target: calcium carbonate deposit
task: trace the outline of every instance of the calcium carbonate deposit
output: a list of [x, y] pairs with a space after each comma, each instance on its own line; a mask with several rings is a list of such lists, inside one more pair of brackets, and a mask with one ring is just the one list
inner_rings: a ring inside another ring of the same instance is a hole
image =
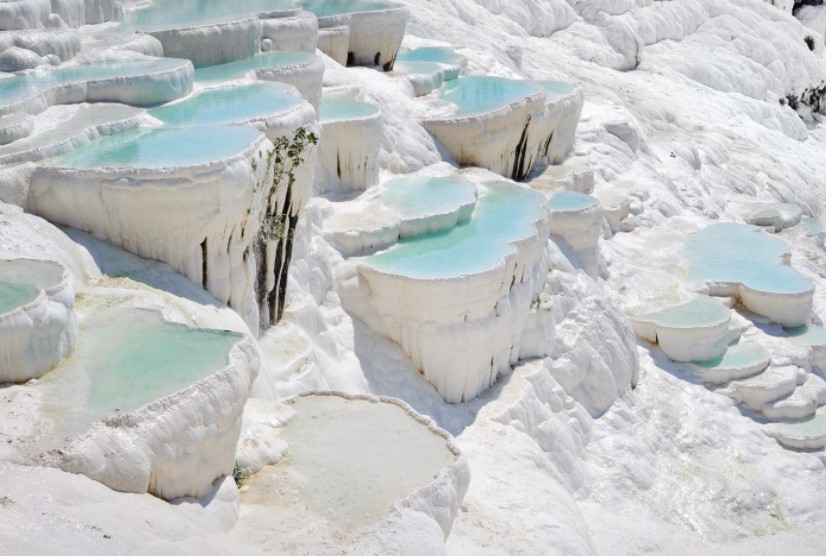
[[452, 556], [823, 555], [826, 542], [826, 5], [813, 0], [0, 0], [0, 555], [228, 554]]

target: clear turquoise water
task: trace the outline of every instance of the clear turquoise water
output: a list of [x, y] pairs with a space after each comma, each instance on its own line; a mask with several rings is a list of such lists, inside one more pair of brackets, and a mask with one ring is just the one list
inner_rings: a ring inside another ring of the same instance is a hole
[[770, 357], [770, 353], [760, 345], [751, 343], [743, 343], [730, 346], [724, 354], [716, 359], [704, 361], [694, 361], [695, 364], [702, 367], [712, 369], [740, 369], [754, 365], [767, 361]]
[[213, 373], [226, 368], [230, 350], [242, 337], [237, 333], [207, 329], [201, 329], [165, 322], [157, 312], [137, 309], [117, 309], [89, 319], [81, 327], [77, 352], [71, 359], [47, 375], [44, 386], [49, 389], [49, 402], [67, 421], [66, 428], [82, 427], [91, 420], [129, 411], [178, 391]]
[[[276, 468], [283, 465], [302, 476], [303, 482], [297, 502], [341, 527], [348, 529], [378, 521], [390, 513], [395, 502], [408, 496], [417, 488], [431, 483], [441, 470], [455, 461], [456, 457], [448, 448], [446, 439], [435, 434], [395, 404], [375, 403], [365, 400], [347, 400], [337, 396], [309, 396], [298, 398], [292, 405], [297, 415], [285, 428], [283, 436], [290, 448], [289, 455]], [[254, 491], [256, 486], [254, 478], [249, 487]]]
[[557, 81], [535, 81], [538, 85], [545, 89], [549, 97], [556, 97], [569, 94], [575, 90], [573, 85], [565, 82]]
[[426, 62], [448, 64], [457, 64], [461, 62], [462, 56], [458, 54], [451, 49], [446, 47], [422, 47], [401, 52], [397, 55], [396, 62]]
[[443, 213], [475, 201], [476, 195], [476, 185], [460, 177], [414, 177], [397, 178], [383, 183], [384, 191], [381, 196], [382, 203], [393, 209], [405, 218], [416, 219], [435, 213]]
[[561, 212], [582, 209], [596, 205], [599, 202], [595, 198], [578, 192], [565, 190], [561, 190], [554, 193], [550, 198], [548, 202], [548, 209], [552, 212]]
[[302, 8], [313, 13], [318, 17], [325, 17], [346, 14], [384, 10], [390, 8], [398, 7], [400, 4], [384, 2], [377, 2], [365, 0], [302, 0], [301, 3]]
[[470, 220], [450, 230], [403, 240], [389, 249], [366, 258], [365, 264], [377, 270], [418, 279], [431, 279], [457, 277], [461, 275], [481, 272], [495, 267], [503, 257], [515, 250], [510, 242], [532, 236], [536, 232], [533, 223], [543, 216], [545, 197], [529, 190], [505, 187], [492, 187], [478, 199], [474, 213]]
[[800, 224], [802, 228], [807, 235], [814, 235], [824, 232], [824, 227], [823, 222], [818, 218], [803, 216], [801, 220]]
[[434, 74], [442, 70], [443, 66], [435, 62], [424, 62], [400, 60], [397, 59], [394, 65], [393, 71], [402, 74]]
[[377, 106], [369, 104], [346, 99], [334, 98], [323, 98], [320, 103], [319, 118], [320, 122], [338, 120], [347, 120], [364, 118], [376, 115], [381, 111]]
[[261, 135], [259, 131], [251, 127], [239, 126], [206, 126], [202, 127], [140, 129], [98, 139], [57, 159], [55, 164], [62, 167], [83, 168], [116, 167], [177, 167], [212, 162], [233, 156], [247, 148]]
[[446, 82], [437, 92], [439, 97], [458, 106], [455, 116], [470, 116], [492, 111], [542, 91], [542, 87], [531, 81], [510, 79], [486, 76], [469, 76]]
[[0, 261], [0, 281], [14, 283], [29, 284], [41, 289], [47, 289], [55, 286], [61, 282], [63, 277], [63, 267], [57, 263], [50, 261], [19, 259], [15, 260]]
[[712, 225], [690, 237], [683, 251], [689, 259], [689, 278], [696, 281], [713, 281], [741, 283], [753, 289], [770, 293], [791, 294], [804, 292], [812, 289], [812, 284], [793, 268], [781, 264], [781, 257], [790, 250], [785, 242], [767, 234], [753, 226], [734, 223], [722, 223]]
[[131, 32], [136, 30], [147, 31], [176, 28], [243, 18], [260, 13], [288, 10], [297, 6], [297, 0], [154, 0], [152, 4], [136, 10], [128, 10], [124, 12], [124, 20], [120, 30]]
[[0, 316], [17, 308], [25, 305], [31, 302], [38, 296], [40, 289], [32, 284], [8, 282], [0, 281]]
[[805, 420], [800, 420], [787, 423], [781, 423], [773, 425], [775, 429], [788, 434], [795, 434], [811, 436], [818, 436], [826, 434], [826, 415], [817, 415], [813, 417]]
[[173, 58], [155, 58], [157, 59], [123, 62], [82, 64], [60, 67], [44, 71], [41, 70], [18, 75], [0, 80], [0, 104], [6, 104], [27, 98], [38, 92], [61, 84], [65, 84], [146, 74], [178, 68], [189, 63], [187, 61]]
[[315, 53], [299, 52], [289, 52], [272, 51], [260, 53], [252, 57], [232, 62], [197, 68], [195, 74], [196, 81], [206, 82], [238, 79], [255, 70], [311, 63], [315, 58]]
[[302, 98], [289, 93], [292, 88], [283, 84], [272, 82], [259, 82], [240, 86], [210, 89], [199, 92], [183, 100], [159, 107], [148, 111], [151, 115], [172, 126], [195, 126], [221, 124], [252, 120], [283, 112], [302, 103]]
[[809, 346], [819, 346], [826, 345], [826, 329], [816, 326], [804, 326], [784, 329], [785, 331], [795, 344]]
[[668, 327], [691, 327], [706, 326], [718, 323], [730, 316], [730, 310], [713, 298], [701, 296], [688, 303], [674, 307], [664, 309], [660, 311], [639, 316], [639, 320], [647, 320]]

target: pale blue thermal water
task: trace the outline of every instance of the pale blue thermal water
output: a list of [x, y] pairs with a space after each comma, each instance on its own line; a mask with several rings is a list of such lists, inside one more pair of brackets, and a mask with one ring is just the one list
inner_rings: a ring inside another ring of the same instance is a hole
[[155, 0], [146, 7], [124, 11], [124, 19], [120, 29], [127, 32], [138, 31], [153, 31], [188, 27], [241, 19], [260, 13], [285, 11], [297, 8], [297, 0]]
[[0, 281], [7, 282], [30, 284], [40, 289], [49, 289], [59, 284], [63, 278], [63, 267], [59, 264], [51, 261], [22, 259], [10, 260], [0, 261]]
[[[390, 513], [394, 503], [410, 495], [415, 489], [431, 483], [440, 471], [454, 462], [457, 456], [448, 448], [446, 439], [436, 434], [412, 417], [402, 407], [388, 403], [375, 403], [365, 400], [349, 400], [336, 396], [309, 396], [298, 398], [292, 405], [297, 415], [285, 428], [283, 436], [290, 448], [289, 455], [276, 468], [283, 466], [301, 475], [303, 482], [298, 501], [312, 511], [327, 518], [337, 526], [349, 529], [378, 521]], [[250, 485], [251, 491], [256, 488], [254, 480]]]
[[13, 310], [28, 304], [35, 300], [41, 290], [35, 286], [30, 284], [9, 282], [0, 281], [0, 316]]
[[270, 51], [259, 53], [254, 56], [240, 60], [211, 66], [200, 67], [195, 70], [196, 81], [204, 82], [221, 81], [241, 78], [253, 71], [257, 70], [307, 64], [315, 61], [315, 54], [304, 52], [292, 52]]
[[333, 98], [322, 98], [319, 111], [319, 122], [342, 120], [351, 120], [367, 118], [374, 116], [381, 111], [377, 106], [352, 100], [332, 97]]
[[301, 6], [302, 8], [313, 13], [318, 17], [326, 17], [346, 14], [384, 10], [399, 7], [399, 4], [384, 2], [376, 2], [369, 0], [301, 0]]
[[547, 205], [550, 212], [560, 212], [573, 211], [595, 206], [599, 201], [595, 198], [578, 192], [566, 190], [559, 190], [550, 197]]
[[238, 126], [205, 126], [203, 127], [140, 129], [98, 139], [57, 159], [55, 164], [62, 167], [81, 168], [118, 167], [145, 167], [149, 168], [172, 167], [179, 167], [218, 161], [238, 154], [249, 147], [260, 137], [261, 133], [252, 127]]
[[287, 85], [273, 82], [257, 82], [238, 86], [217, 88], [201, 91], [185, 99], [150, 110], [149, 114], [171, 126], [198, 126], [248, 121], [262, 118], [288, 110], [302, 103], [301, 97], [289, 93], [295, 89]]
[[543, 217], [545, 197], [529, 190], [506, 187], [492, 187], [477, 200], [475, 211], [470, 220], [447, 231], [434, 233], [403, 240], [389, 249], [369, 257], [365, 261], [366, 265], [380, 271], [420, 279], [448, 278], [481, 272], [494, 268], [507, 255], [513, 253], [515, 249], [511, 242], [529, 237], [537, 233], [533, 223]]
[[710, 226], [690, 237], [687, 242], [684, 251], [689, 260], [689, 279], [697, 281], [709, 281], [733, 283], [741, 283], [752, 289], [769, 293], [790, 294], [801, 293], [811, 290], [812, 284], [794, 269], [781, 263], [781, 257], [790, 250], [785, 242], [762, 231], [757, 227], [735, 223], [718, 223]]
[[768, 350], [758, 344], [750, 343], [742, 343], [735, 345], [729, 346], [726, 352], [721, 356], [715, 359], [704, 361], [696, 361], [693, 363], [703, 368], [724, 370], [731, 369], [741, 369], [756, 366], [764, 362], [768, 362], [771, 356]]
[[575, 87], [571, 84], [559, 81], [534, 81], [544, 89], [549, 98], [563, 96], [569, 94], [574, 91]]
[[39, 70], [18, 75], [0, 80], [0, 104], [9, 104], [32, 96], [40, 91], [63, 84], [78, 83], [90, 81], [134, 76], [175, 69], [187, 64], [187, 61], [173, 58], [154, 58], [150, 60], [144, 60], [113, 62], [103, 62], [65, 66], [46, 70]]
[[88, 319], [81, 325], [77, 351], [70, 359], [47, 375], [41, 382], [48, 391], [47, 399], [50, 409], [63, 417], [67, 430], [86, 426], [89, 421], [107, 416], [121, 414], [174, 393], [209, 375], [227, 367], [229, 352], [243, 336], [233, 332], [196, 328], [165, 322], [158, 312], [138, 309], [116, 309]]
[[411, 176], [387, 181], [381, 186], [385, 189], [381, 196], [382, 203], [397, 212], [405, 219], [415, 219], [456, 210], [460, 207], [476, 201], [476, 185], [460, 177], [453, 176], [447, 177], [425, 177]]
[[809, 346], [826, 346], [826, 329], [818, 326], [808, 326], [804, 325], [799, 327], [789, 328], [784, 329], [793, 342], [798, 345]]
[[542, 88], [534, 82], [526, 80], [519, 80], [487, 76], [466, 76], [445, 83], [437, 92], [439, 97], [458, 106], [455, 116], [469, 116], [481, 114], [502, 108], [512, 103], [541, 92]]
[[422, 47], [401, 52], [397, 55], [396, 62], [424, 62], [448, 64], [457, 64], [461, 62], [462, 56], [458, 54], [451, 49], [446, 47]]
[[824, 227], [823, 223], [820, 218], [815, 218], [807, 216], [803, 216], [801, 219], [800, 225], [806, 235], [816, 235], [824, 232]]
[[713, 298], [700, 296], [685, 304], [638, 316], [637, 319], [653, 322], [661, 326], [675, 328], [684, 328], [712, 326], [730, 317], [730, 310]]

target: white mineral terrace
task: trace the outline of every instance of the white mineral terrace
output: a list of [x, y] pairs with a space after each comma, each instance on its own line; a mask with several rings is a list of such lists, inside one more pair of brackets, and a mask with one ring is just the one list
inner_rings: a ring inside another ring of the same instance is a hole
[[55, 68], [35, 70], [0, 79], [0, 115], [25, 112], [35, 114], [53, 105], [86, 102], [117, 102], [139, 106], [148, 106], [178, 99], [190, 93], [193, 85], [193, 69], [190, 61], [170, 58], [147, 58], [113, 62], [100, 62], [85, 64], [68, 64]]
[[0, 260], [0, 383], [11, 382], [22, 382], [41, 376], [72, 353], [75, 345], [76, 323], [73, 308], [75, 292], [72, 278], [63, 266], [55, 262], [25, 259]]
[[163, 498], [205, 495], [215, 479], [231, 472], [234, 462], [233, 450], [239, 436], [243, 405], [258, 369], [258, 354], [251, 340], [237, 333], [197, 328], [164, 321], [160, 314], [152, 310], [120, 308], [85, 317], [80, 328], [77, 353], [33, 387], [43, 395], [44, 412], [54, 423], [53, 431], [32, 448], [48, 452], [43, 457], [68, 471], [84, 474], [116, 490], [141, 493], [149, 492]]
[[573, 251], [582, 267], [591, 277], [596, 278], [599, 264], [598, 240], [602, 235], [603, 211], [601, 203], [594, 197], [571, 191], [559, 191], [552, 194], [548, 202], [548, 209], [551, 213], [550, 226], [550, 233], [565, 241]]
[[[397, 341], [428, 380], [448, 402], [469, 401], [491, 385], [498, 375], [518, 359], [522, 334], [525, 328], [545, 324], [526, 321], [533, 297], [538, 294], [539, 280], [545, 267], [544, 257], [549, 217], [539, 194], [513, 186], [489, 183], [482, 188], [471, 219], [449, 230], [402, 240], [395, 246], [357, 262], [360, 286], [351, 291], [342, 291], [343, 304], [378, 331]], [[458, 360], [449, 356], [455, 345], [463, 345], [463, 357]], [[543, 349], [526, 345], [525, 350]]]
[[654, 312], [630, 317], [635, 333], [640, 337], [658, 345], [669, 358], [676, 361], [712, 360], [725, 355], [729, 341], [729, 327], [731, 319], [731, 310], [712, 298], [700, 296], [688, 303]]
[[433, 113], [422, 120], [424, 127], [443, 144], [454, 160], [463, 165], [479, 166], [515, 180], [521, 180], [528, 176], [536, 163], [545, 158], [557, 163], [570, 148], [584, 97], [580, 91], [564, 84], [538, 82], [490, 77], [468, 76], [449, 81], [433, 93], [445, 106], [434, 103]]
[[397, 56], [394, 72], [402, 75], [410, 84], [416, 96], [424, 96], [441, 87], [445, 82], [454, 80], [467, 71], [467, 59], [447, 47], [421, 47], [401, 52]]
[[[324, 97], [320, 105], [318, 118], [322, 127], [322, 133], [319, 147], [320, 171], [317, 177], [315, 193], [340, 193], [363, 190], [378, 183], [379, 174], [378, 157], [381, 141], [383, 120], [381, 110], [376, 106], [339, 96]], [[358, 136], [357, 142], [351, 139]]]
[[[32, 176], [25, 208], [52, 221], [96, 234], [140, 256], [164, 261], [196, 283], [200, 284], [218, 299], [231, 305], [250, 323], [256, 322], [257, 313], [253, 293], [255, 258], [252, 254], [253, 243], [259, 232], [259, 222], [269, 198], [272, 169], [267, 159], [273, 145], [258, 131], [250, 127], [203, 126], [186, 128], [141, 129], [97, 140], [37, 169]], [[74, 210], [78, 204], [85, 207], [83, 211]]]
[[403, 38], [408, 18], [408, 8], [403, 4], [387, 2], [377, 2], [366, 0], [301, 0], [301, 7], [316, 14], [320, 30], [347, 26], [347, 54], [346, 65], [380, 66], [386, 72], [392, 69]]

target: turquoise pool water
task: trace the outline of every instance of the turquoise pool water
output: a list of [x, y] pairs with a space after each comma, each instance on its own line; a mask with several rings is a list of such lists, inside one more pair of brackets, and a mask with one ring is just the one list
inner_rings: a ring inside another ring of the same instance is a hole
[[154, 0], [152, 4], [138, 9], [125, 11], [121, 30], [130, 32], [135, 31], [148, 31], [179, 28], [246, 18], [259, 13], [274, 12], [297, 8], [297, 0]]
[[68, 428], [83, 427], [91, 420], [129, 411], [178, 391], [213, 373], [226, 368], [230, 350], [243, 336], [232, 332], [196, 328], [164, 322], [158, 312], [138, 309], [115, 309], [89, 319], [80, 327], [78, 350], [69, 360], [47, 375], [42, 385], [49, 390], [48, 403], [64, 417]]
[[416, 63], [421, 62], [450, 64], [456, 64], [460, 63], [463, 57], [447, 47], [422, 47], [401, 52], [397, 55], [396, 62], [411, 62]]
[[0, 315], [4, 314], [32, 302], [38, 295], [41, 289], [31, 284], [0, 281]]
[[575, 87], [571, 84], [559, 81], [536, 81], [535, 83], [544, 88], [549, 97], [556, 97], [569, 94], [574, 91]]
[[507, 187], [492, 187], [477, 200], [475, 212], [470, 220], [447, 231], [434, 233], [403, 240], [389, 249], [366, 258], [365, 264], [377, 270], [418, 279], [448, 278], [485, 271], [494, 268], [504, 256], [513, 252], [512, 241], [532, 236], [536, 233], [533, 223], [543, 216], [545, 197], [529, 190]]
[[704, 368], [725, 370], [726, 369], [740, 369], [756, 365], [762, 362], [768, 361], [771, 357], [769, 352], [760, 345], [751, 343], [742, 343], [735, 345], [729, 346], [727, 350], [722, 356], [712, 360], [702, 361], [695, 361], [694, 364]]
[[236, 61], [198, 68], [195, 71], [196, 81], [207, 82], [238, 79], [255, 70], [305, 64], [315, 61], [315, 54], [304, 52], [291, 52], [272, 51], [263, 52], [251, 57]]
[[15, 283], [30, 284], [39, 289], [48, 289], [57, 285], [62, 281], [64, 272], [62, 266], [57, 263], [51, 261], [47, 261], [23, 259], [11, 260], [0, 261], [0, 281]]
[[292, 87], [274, 82], [258, 82], [250, 84], [232, 87], [225, 87], [201, 91], [185, 99], [150, 110], [149, 114], [171, 126], [195, 126], [221, 124], [252, 120], [283, 112], [302, 103], [302, 98], [291, 93]]
[[811, 346], [821, 346], [826, 345], [826, 329], [818, 326], [804, 326], [784, 329], [793, 342], [798, 345]]
[[456, 104], [458, 108], [455, 114], [457, 116], [472, 116], [492, 111], [503, 107], [527, 97], [541, 92], [542, 88], [534, 82], [525, 80], [518, 80], [487, 76], [468, 76], [447, 82], [437, 91], [437, 95], [444, 100]]
[[140, 129], [98, 139], [57, 159], [55, 163], [57, 166], [86, 169], [104, 167], [146, 167], [150, 168], [175, 167], [207, 163], [234, 156], [250, 146], [260, 137], [261, 133], [252, 127], [238, 126], [205, 126], [201, 127]]
[[685, 304], [638, 316], [637, 320], [650, 321], [665, 327], [680, 328], [710, 326], [718, 323], [730, 317], [730, 310], [724, 306], [718, 301], [709, 297], [701, 296]]
[[741, 283], [753, 289], [770, 293], [789, 294], [801, 293], [811, 290], [812, 283], [791, 267], [781, 264], [781, 257], [790, 250], [785, 242], [763, 232], [757, 227], [735, 223], [722, 223], [712, 225], [693, 235], [687, 241], [684, 251], [689, 260], [689, 276], [691, 280]]
[[384, 2], [377, 2], [365, 0], [302, 0], [301, 3], [302, 8], [313, 13], [318, 17], [326, 17], [346, 14], [384, 10], [399, 7], [399, 4]]
[[351, 120], [365, 118], [378, 114], [380, 110], [377, 106], [348, 99], [334, 98], [322, 98], [320, 105], [319, 116], [319, 121]]
[[815, 235], [824, 232], [824, 227], [823, 223], [819, 218], [815, 218], [807, 216], [802, 216], [800, 224], [806, 235]]
[[382, 203], [399, 213], [403, 217], [407, 219], [417, 219], [436, 213], [442, 213], [457, 209], [461, 206], [475, 202], [476, 196], [476, 185], [460, 177], [418, 177], [414, 176], [390, 180], [383, 184], [384, 191], [381, 196]]
[[566, 190], [559, 190], [552, 195], [548, 201], [548, 209], [552, 212], [561, 212], [578, 210], [594, 206], [599, 202], [596, 198], [578, 192]]
[[0, 80], [0, 104], [9, 104], [29, 97], [45, 89], [63, 84], [76, 83], [96, 80], [126, 77], [147, 74], [179, 68], [190, 63], [185, 60], [170, 58], [153, 58], [155, 59], [123, 62], [105, 62], [65, 66], [43, 71], [41, 70], [18, 75]]

